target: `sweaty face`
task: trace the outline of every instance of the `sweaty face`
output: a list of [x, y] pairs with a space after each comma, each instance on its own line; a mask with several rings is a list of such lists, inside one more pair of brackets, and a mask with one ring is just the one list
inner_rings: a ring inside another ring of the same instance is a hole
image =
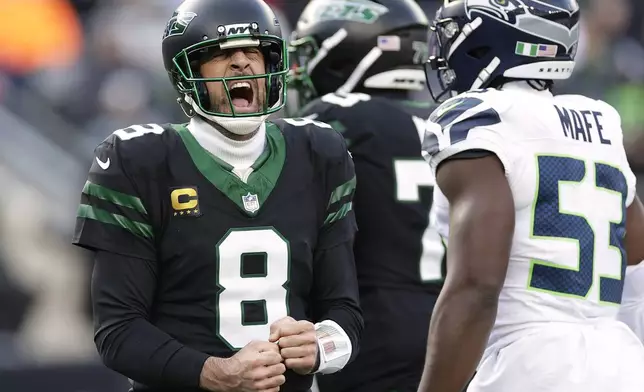
[[[201, 65], [201, 75], [205, 78], [211, 78], [230, 77], [265, 74], [265, 63], [263, 53], [257, 47], [246, 47], [224, 50], [219, 52], [209, 61]], [[230, 93], [235, 114], [260, 112], [264, 109], [266, 102], [266, 78], [230, 80], [225, 82]], [[230, 103], [223, 82], [206, 82], [210, 99], [211, 111], [223, 113], [232, 113]]]

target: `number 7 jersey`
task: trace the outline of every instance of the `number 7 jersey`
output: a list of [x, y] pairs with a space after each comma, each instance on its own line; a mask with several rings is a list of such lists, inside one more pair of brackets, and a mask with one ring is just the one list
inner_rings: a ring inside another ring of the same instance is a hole
[[[489, 343], [512, 340], [525, 329], [546, 322], [584, 322], [590, 319], [615, 317], [621, 298], [626, 260], [624, 245], [626, 210], [635, 197], [635, 178], [626, 160], [619, 114], [608, 104], [577, 95], [554, 96], [548, 91], [536, 91], [523, 82], [510, 83], [502, 90], [484, 90], [462, 94], [442, 104], [431, 116], [423, 148], [434, 172], [440, 163], [455, 155], [468, 150], [484, 150], [494, 153], [502, 163], [514, 198], [516, 222], [507, 275], [499, 300], [498, 315]], [[448, 204], [444, 196], [437, 191], [434, 215], [440, 234], [448, 235]]]

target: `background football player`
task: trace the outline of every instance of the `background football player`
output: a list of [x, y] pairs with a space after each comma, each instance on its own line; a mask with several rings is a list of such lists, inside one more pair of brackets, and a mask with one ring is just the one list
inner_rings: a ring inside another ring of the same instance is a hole
[[432, 112], [423, 146], [438, 183], [435, 207], [447, 210], [437, 214], [439, 231], [449, 236], [446, 281], [433, 314], [429, 334], [427, 358], [420, 392], [459, 392], [478, 366], [478, 371], [467, 389], [472, 392], [562, 392], [639, 391], [644, 389], [644, 347], [626, 325], [615, 319], [621, 299], [626, 265], [639, 263], [644, 257], [644, 208], [635, 193], [635, 178], [626, 159], [619, 113], [608, 104], [579, 95], [553, 96], [549, 87], [572, 74], [579, 33], [579, 7], [576, 0], [497, 0], [447, 0], [432, 25], [428, 79], [437, 100], [461, 92]]
[[351, 204], [355, 186], [355, 171], [343, 138], [327, 125], [309, 120], [264, 120], [284, 105], [287, 50], [275, 15], [262, 0], [188, 0], [180, 5], [167, 25], [162, 44], [165, 66], [190, 122], [186, 125], [136, 125], [116, 131], [97, 147], [95, 160], [82, 194], [74, 243], [96, 251], [92, 288], [96, 345], [105, 365], [134, 380], [134, 391], [308, 391], [314, 372], [333, 372], [342, 368], [356, 352], [362, 324], [352, 247], [356, 226]]
[[356, 360], [339, 373], [317, 378], [322, 392], [363, 391], [416, 391], [422, 371], [429, 318], [441, 284], [444, 248], [435, 230], [428, 226], [433, 180], [429, 169], [421, 156], [421, 139], [430, 108], [422, 64], [426, 61], [428, 22], [420, 7], [411, 0], [389, 0], [350, 2], [339, 0], [315, 0], [310, 2], [300, 17], [291, 41], [291, 59], [294, 72], [291, 83], [297, 90], [288, 105], [308, 105], [298, 114], [329, 123], [345, 137], [354, 160], [358, 182], [354, 204], [359, 229], [354, 247], [365, 325], [360, 352]]

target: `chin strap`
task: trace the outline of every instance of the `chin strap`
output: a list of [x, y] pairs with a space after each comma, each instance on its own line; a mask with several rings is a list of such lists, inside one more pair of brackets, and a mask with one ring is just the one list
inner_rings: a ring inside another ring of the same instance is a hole
[[184, 98], [179, 97], [178, 99], [177, 97], [177, 102], [184, 113], [187, 117], [191, 118], [195, 116], [195, 112], [193, 109], [191, 104], [187, 102]]

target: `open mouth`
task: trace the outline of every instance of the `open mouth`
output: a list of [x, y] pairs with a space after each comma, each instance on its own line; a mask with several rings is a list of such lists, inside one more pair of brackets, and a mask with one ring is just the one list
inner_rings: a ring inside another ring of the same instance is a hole
[[254, 99], [254, 94], [252, 86], [250, 82], [246, 81], [236, 81], [229, 84], [229, 89], [231, 101], [236, 110], [241, 109], [246, 109], [250, 108], [253, 103]]

